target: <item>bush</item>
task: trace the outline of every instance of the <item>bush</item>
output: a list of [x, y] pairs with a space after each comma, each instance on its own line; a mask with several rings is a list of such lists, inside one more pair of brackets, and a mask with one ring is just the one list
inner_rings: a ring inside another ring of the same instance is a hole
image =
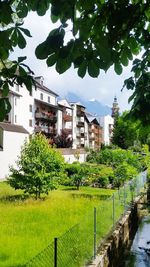
[[97, 187], [107, 187], [111, 182], [112, 184], [112, 182], [114, 178], [114, 173], [112, 168], [110, 167], [105, 166], [101, 166], [98, 172], [93, 173], [93, 177], [92, 182], [97, 183], [95, 184], [99, 186]]
[[137, 176], [138, 173], [135, 167], [132, 166], [125, 162], [121, 164], [117, 166], [117, 167], [114, 172], [114, 186], [119, 188], [121, 186], [127, 181], [132, 179]]

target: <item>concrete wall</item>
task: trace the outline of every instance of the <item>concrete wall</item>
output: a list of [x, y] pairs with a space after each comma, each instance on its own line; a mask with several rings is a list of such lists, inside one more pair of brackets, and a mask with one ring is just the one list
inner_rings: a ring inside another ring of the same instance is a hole
[[127, 250], [130, 246], [138, 227], [139, 218], [138, 209], [138, 203], [140, 199], [140, 197], [139, 197], [135, 200], [134, 204], [131, 209], [127, 211], [125, 215], [120, 219], [116, 226], [114, 230], [108, 237], [103, 244], [100, 245], [96, 259], [87, 267], [115, 267], [119, 266], [119, 264], [120, 260], [124, 257]]
[[19, 155], [21, 150], [21, 146], [23, 145], [26, 138], [28, 138], [28, 134], [12, 132], [7, 131], [3, 131], [3, 150], [0, 150], [0, 180], [5, 180], [9, 173], [9, 167], [10, 165], [14, 165], [15, 167], [15, 161], [17, 160], [17, 156]]

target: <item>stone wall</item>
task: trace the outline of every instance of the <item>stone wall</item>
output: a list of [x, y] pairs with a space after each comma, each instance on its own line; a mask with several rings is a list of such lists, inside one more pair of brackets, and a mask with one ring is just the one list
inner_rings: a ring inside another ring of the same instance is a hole
[[138, 197], [137, 197], [131, 208], [124, 215], [118, 222], [113, 230], [103, 244], [99, 246], [98, 254], [96, 258], [89, 267], [115, 267], [119, 266], [118, 264], [124, 257], [128, 248], [130, 247], [132, 241], [137, 230], [139, 221], [138, 204], [142, 198]]

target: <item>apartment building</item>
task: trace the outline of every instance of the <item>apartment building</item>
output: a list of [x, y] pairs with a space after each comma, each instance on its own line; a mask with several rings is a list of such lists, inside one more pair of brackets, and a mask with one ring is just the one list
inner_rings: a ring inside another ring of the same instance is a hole
[[58, 103], [59, 108], [58, 113], [58, 134], [61, 134], [62, 129], [63, 130], [67, 133], [68, 133], [68, 136], [72, 138], [73, 121], [73, 110], [71, 106], [67, 100], [65, 99], [61, 100], [59, 100]]
[[81, 148], [85, 148], [85, 115], [85, 107], [80, 103], [70, 103], [71, 106], [73, 111], [72, 114], [73, 115], [72, 122], [72, 130], [73, 144], [72, 148], [77, 149]]
[[99, 123], [97, 118], [91, 115], [87, 114], [86, 115], [88, 122], [88, 135], [89, 143], [89, 147], [93, 149], [97, 149], [101, 147], [102, 141], [102, 128]]
[[33, 88], [31, 94], [27, 89], [23, 87], [17, 86], [17, 85], [12, 88], [10, 92], [9, 98], [12, 108], [10, 112], [4, 121], [16, 125], [22, 125], [31, 135], [35, 132], [41, 132], [49, 138], [53, 138], [57, 133], [57, 117], [58, 113], [57, 94], [44, 86], [43, 81], [43, 77], [35, 77], [36, 84], [36, 88]]

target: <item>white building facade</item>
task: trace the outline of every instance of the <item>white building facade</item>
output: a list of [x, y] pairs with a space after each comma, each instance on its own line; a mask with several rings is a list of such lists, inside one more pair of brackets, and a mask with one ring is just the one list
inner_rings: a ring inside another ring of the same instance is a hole
[[28, 140], [29, 134], [22, 126], [20, 126], [12, 124], [4, 123], [0, 123], [0, 180], [6, 179], [9, 173], [9, 166], [13, 165], [14, 167], [18, 156], [20, 155], [21, 148], [25, 141], [26, 140]]
[[111, 140], [113, 135], [114, 119], [115, 118], [113, 118], [109, 115], [105, 115], [107, 116], [100, 117], [100, 123], [102, 127], [102, 141], [105, 145], [109, 145], [111, 144]]

